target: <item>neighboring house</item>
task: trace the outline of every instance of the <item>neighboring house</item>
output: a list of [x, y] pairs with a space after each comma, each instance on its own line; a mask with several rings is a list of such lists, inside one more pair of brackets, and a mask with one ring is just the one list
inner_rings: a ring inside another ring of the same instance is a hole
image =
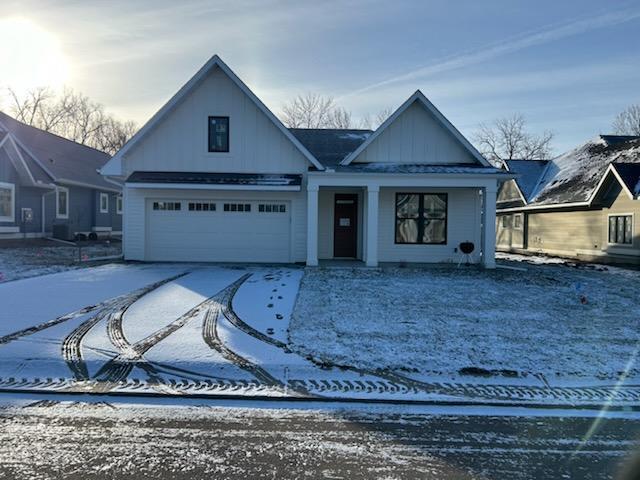
[[476, 245], [471, 260], [493, 268], [495, 244], [495, 201], [498, 178], [511, 178], [508, 173], [493, 168], [420, 92], [414, 93], [377, 131], [287, 129], [231, 70], [215, 55], [196, 73], [102, 169], [102, 174], [126, 180], [124, 192], [124, 256], [128, 260], [159, 261], [300, 262], [316, 266], [320, 259], [359, 259], [374, 267], [379, 262], [456, 262], [460, 259], [459, 244], [468, 240]]
[[593, 261], [640, 263], [640, 137], [601, 135], [596, 139], [550, 161], [512, 160], [506, 162], [507, 170], [519, 176], [502, 184], [498, 195], [497, 246], [498, 250], [524, 253], [535, 252]]
[[104, 178], [97, 171], [110, 159], [110, 155], [22, 123], [0, 111], [0, 239], [41, 237], [54, 235], [64, 239], [73, 239], [77, 233], [89, 234], [95, 232], [100, 235], [120, 234], [122, 227], [122, 185], [116, 181]]

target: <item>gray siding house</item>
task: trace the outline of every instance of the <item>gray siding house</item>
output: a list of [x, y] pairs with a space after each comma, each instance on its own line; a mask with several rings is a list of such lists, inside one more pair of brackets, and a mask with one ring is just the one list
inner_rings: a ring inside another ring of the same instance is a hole
[[98, 171], [110, 158], [108, 154], [99, 151], [19, 122], [0, 111], [0, 239], [27, 238], [54, 236], [64, 239], [72, 239], [79, 233], [87, 235], [93, 232], [100, 236], [120, 234], [122, 229], [122, 187], [118, 182], [101, 176]]

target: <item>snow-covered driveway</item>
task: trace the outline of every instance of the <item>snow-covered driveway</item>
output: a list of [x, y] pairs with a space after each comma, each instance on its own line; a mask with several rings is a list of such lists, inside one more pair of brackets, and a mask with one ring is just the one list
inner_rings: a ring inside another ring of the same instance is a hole
[[[178, 395], [241, 396], [472, 402], [543, 403], [594, 405], [613, 399], [613, 404], [640, 404], [640, 386], [616, 384], [618, 377], [588, 379], [580, 384], [550, 382], [538, 376], [524, 377], [495, 376], [486, 378], [423, 372], [398, 364], [397, 323], [412, 320], [398, 317], [384, 302], [383, 287], [389, 282], [388, 271], [312, 270], [306, 271], [294, 267], [151, 265], [109, 265], [0, 284], [0, 390], [58, 391], [104, 393], [148, 393]], [[466, 352], [463, 340], [477, 337], [485, 328], [495, 341], [511, 327], [494, 292], [493, 297], [484, 293], [491, 300], [482, 314], [487, 326], [460, 327], [461, 306], [449, 308], [439, 321], [445, 326], [448, 320], [460, 341], [450, 344], [461, 358], [473, 358], [475, 343]], [[417, 320], [428, 318], [428, 311], [418, 309], [423, 295], [415, 291], [423, 282], [431, 282], [431, 302], [441, 301], [456, 283], [451, 277], [436, 289], [434, 270], [407, 276], [403, 293], [412, 296]], [[409, 357], [425, 332], [409, 325], [417, 339], [403, 338], [401, 347]], [[461, 362], [453, 357], [437, 358], [430, 352], [434, 365]], [[533, 291], [537, 294], [558, 285], [544, 281]], [[468, 291], [478, 291], [477, 278], [466, 278]], [[542, 329], [532, 341], [539, 344], [546, 339]], [[529, 315], [522, 318], [523, 322], [541, 321]], [[451, 356], [444, 345], [437, 352]], [[435, 326], [429, 333], [443, 335]], [[355, 285], [361, 279], [369, 286]], [[434, 351], [434, 343], [424, 343]], [[355, 320], [367, 317], [364, 323]]]

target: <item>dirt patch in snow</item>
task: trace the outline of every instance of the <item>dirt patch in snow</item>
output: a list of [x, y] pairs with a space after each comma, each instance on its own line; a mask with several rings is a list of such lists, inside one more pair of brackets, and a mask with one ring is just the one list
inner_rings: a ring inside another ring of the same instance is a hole
[[[563, 266], [531, 266], [527, 272], [508, 270], [483, 271], [471, 268], [394, 269], [308, 269], [303, 279], [289, 332], [292, 349], [321, 363], [354, 366], [367, 369], [380, 368], [426, 374], [459, 374], [471, 371], [493, 372], [502, 371], [521, 376], [542, 374], [548, 377], [616, 378], [634, 358], [640, 337], [640, 299], [637, 282], [629, 282], [629, 276], [591, 270], [578, 270]], [[639, 371], [632, 361], [627, 376], [636, 377]]]

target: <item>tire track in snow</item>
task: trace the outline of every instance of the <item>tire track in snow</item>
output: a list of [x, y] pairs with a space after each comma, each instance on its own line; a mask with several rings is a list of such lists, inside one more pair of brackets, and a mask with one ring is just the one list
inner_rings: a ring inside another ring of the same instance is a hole
[[[217, 351], [226, 359], [235, 365], [251, 374], [263, 384], [284, 389], [285, 385], [279, 380], [270, 374], [264, 369], [238, 354], [224, 344], [218, 333], [218, 322], [220, 315], [224, 315], [228, 320], [230, 313], [232, 300], [240, 286], [252, 275], [250, 274], [245, 274], [238, 280], [225, 289], [221, 294], [219, 298], [220, 302], [214, 302], [208, 309], [204, 316], [202, 331], [203, 338], [209, 347]], [[250, 330], [252, 328], [247, 325]]]
[[69, 368], [77, 381], [85, 381], [89, 380], [89, 374], [88, 369], [83, 357], [82, 348], [82, 342], [87, 333], [98, 323], [115, 310], [115, 313], [126, 311], [130, 306], [145, 295], [156, 289], [185, 275], [190, 272], [183, 272], [183, 273], [161, 280], [122, 297], [112, 305], [103, 308], [96, 314], [83, 322], [64, 338], [62, 345], [62, 355]]
[[212, 303], [216, 303], [214, 299], [230, 287], [226, 288], [203, 301], [169, 324], [136, 343], [132, 344], [127, 341], [122, 328], [122, 315], [115, 316], [112, 325], [113, 332], [110, 337], [116, 346], [121, 349], [121, 353], [103, 366], [93, 378], [97, 383], [95, 390], [103, 392], [113, 389], [120, 382], [124, 382], [135, 366], [143, 369], [155, 383], [163, 383], [158, 371], [150, 362], [144, 360], [144, 354], [153, 347], [209, 308]]

